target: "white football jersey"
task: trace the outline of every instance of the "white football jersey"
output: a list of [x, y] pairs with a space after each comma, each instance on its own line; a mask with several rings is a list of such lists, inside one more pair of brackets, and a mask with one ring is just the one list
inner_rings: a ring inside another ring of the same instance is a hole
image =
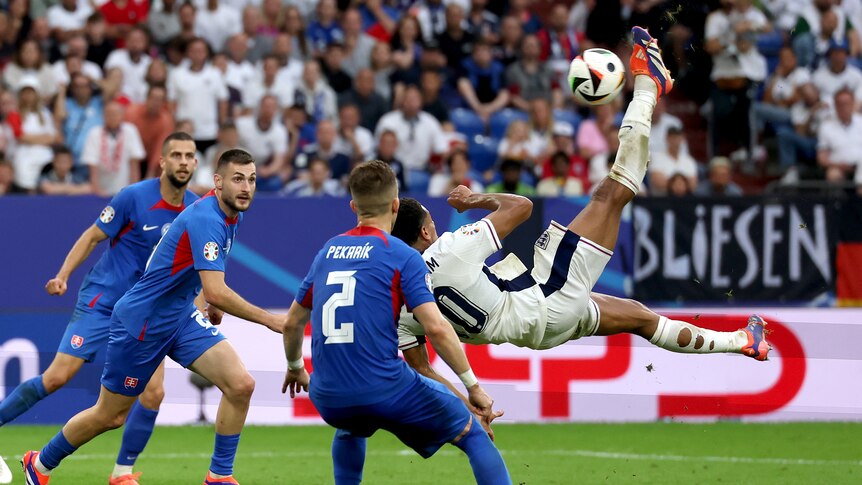
[[[545, 298], [526, 268], [521, 276], [510, 280], [503, 279], [484, 264], [487, 257], [501, 249], [501, 244], [492, 223], [485, 218], [477, 222], [463, 226], [458, 231], [445, 233], [423, 253], [423, 257], [431, 273], [431, 282], [435, 298], [442, 313], [454, 328], [462, 341], [475, 344], [492, 344], [509, 343], [519, 346], [537, 348], [543, 337], [546, 323]], [[412, 315], [404, 311], [399, 322], [399, 346], [403, 351], [424, 342], [424, 331]]]

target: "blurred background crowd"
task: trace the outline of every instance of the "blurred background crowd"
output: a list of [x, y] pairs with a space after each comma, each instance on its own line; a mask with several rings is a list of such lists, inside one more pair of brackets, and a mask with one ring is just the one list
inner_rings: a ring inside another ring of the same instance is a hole
[[677, 85], [656, 107], [650, 141], [651, 158], [644, 196], [732, 196], [790, 191], [862, 192], [862, 41], [862, 0], [498, 0], [107, 0], [0, 0], [0, 195], [18, 193], [113, 195], [127, 184], [158, 174], [161, 140], [175, 129], [189, 132], [197, 142], [199, 164], [192, 189], [203, 193], [211, 187], [215, 161], [223, 150], [239, 146], [252, 152], [258, 164], [258, 190], [288, 196], [344, 195], [344, 180], [354, 164], [374, 157], [392, 164], [404, 192], [439, 196], [461, 183], [477, 190], [553, 197], [586, 195], [606, 174], [618, 147], [617, 132], [633, 83], [612, 103], [591, 109], [573, 105], [565, 77], [570, 60], [587, 48], [604, 46], [629, 61], [628, 28], [642, 24], [658, 39]]

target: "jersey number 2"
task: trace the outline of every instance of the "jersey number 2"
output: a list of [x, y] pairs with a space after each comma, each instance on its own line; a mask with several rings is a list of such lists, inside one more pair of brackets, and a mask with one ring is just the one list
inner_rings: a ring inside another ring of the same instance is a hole
[[354, 301], [356, 281], [354, 277], [355, 271], [333, 271], [328, 274], [326, 285], [341, 285], [341, 290], [329, 297], [322, 309], [322, 332], [326, 338], [324, 344], [354, 343], [353, 322], [342, 323], [339, 327], [335, 317], [337, 308], [353, 306]]

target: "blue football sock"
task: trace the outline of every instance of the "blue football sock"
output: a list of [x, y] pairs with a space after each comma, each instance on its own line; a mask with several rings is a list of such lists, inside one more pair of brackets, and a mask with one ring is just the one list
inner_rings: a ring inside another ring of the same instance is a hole
[[39, 460], [48, 470], [52, 470], [58, 466], [63, 459], [74, 452], [77, 448], [66, 439], [61, 430], [58, 434], [54, 436], [42, 450], [39, 456]]
[[0, 425], [10, 422], [32, 407], [42, 399], [48, 395], [43, 383], [41, 374], [40, 375], [22, 383], [11, 392], [0, 404]]
[[334, 437], [332, 445], [332, 454], [334, 469], [335, 485], [357, 485], [361, 483], [366, 452], [366, 438], [354, 437], [349, 432], [341, 430], [337, 430]]
[[215, 446], [210, 468], [211, 472], [219, 475], [228, 476], [233, 475], [233, 465], [238, 445], [240, 438], [240, 434], [230, 435], [223, 435], [216, 433], [215, 442]]
[[133, 466], [138, 456], [144, 449], [153, 432], [156, 419], [158, 414], [158, 410], [151, 410], [142, 406], [139, 400], [135, 402], [126, 420], [123, 434], [122, 443], [117, 460], [117, 465]]
[[499, 452], [487, 434], [474, 418], [470, 431], [458, 441], [455, 445], [467, 454], [476, 480], [477, 485], [504, 485], [512, 483], [505, 464]]

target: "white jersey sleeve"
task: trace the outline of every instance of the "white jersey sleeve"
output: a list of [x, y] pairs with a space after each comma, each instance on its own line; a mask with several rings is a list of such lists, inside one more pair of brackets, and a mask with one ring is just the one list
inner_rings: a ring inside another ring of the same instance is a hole
[[500, 250], [502, 246], [492, 223], [486, 219], [482, 219], [474, 223], [465, 225], [453, 232], [444, 234], [439, 238], [437, 248], [429, 258], [425, 258], [432, 272], [435, 268], [435, 258], [452, 258], [469, 265], [478, 266], [483, 266], [486, 259], [492, 254]]

